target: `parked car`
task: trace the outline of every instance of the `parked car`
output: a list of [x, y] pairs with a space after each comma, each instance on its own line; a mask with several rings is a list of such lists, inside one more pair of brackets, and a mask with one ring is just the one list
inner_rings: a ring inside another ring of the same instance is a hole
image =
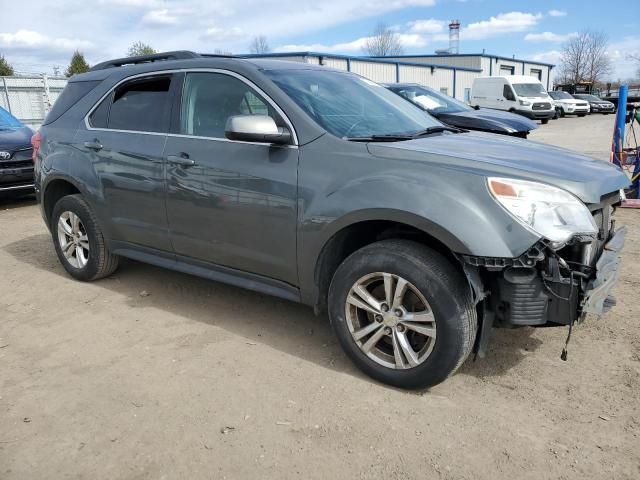
[[520, 75], [512, 75], [508, 76], [475, 77], [472, 86], [470, 105], [473, 106], [503, 110], [519, 114], [531, 119], [541, 120], [541, 123], [546, 124], [555, 114], [554, 102], [538, 79], [533, 77]]
[[295, 62], [203, 56], [190, 52], [173, 52], [106, 62], [70, 79], [63, 95], [64, 105], [48, 116], [39, 132], [36, 154], [36, 193], [61, 264], [72, 277], [87, 282], [110, 275], [117, 267], [119, 257], [127, 257], [307, 304], [328, 315], [341, 346], [358, 367], [375, 379], [407, 389], [436, 385], [452, 374], [475, 348], [482, 356], [492, 327], [571, 325], [588, 312], [601, 314], [614, 283], [625, 229], [614, 229], [613, 211], [628, 180], [619, 168], [563, 149], [482, 132], [467, 132], [445, 125], [382, 86], [351, 73]]
[[465, 103], [427, 87], [415, 84], [386, 84], [385, 87], [401, 96], [446, 124], [465, 129], [483, 131], [526, 138], [530, 131], [538, 128], [537, 123], [512, 113], [489, 109], [474, 109]]
[[573, 95], [575, 98], [583, 100], [588, 102], [590, 106], [591, 113], [602, 113], [604, 114], [615, 113], [616, 109], [615, 105], [611, 102], [603, 100], [596, 96], [592, 94], [579, 94], [577, 93]]
[[563, 116], [575, 114], [580, 117], [586, 116], [590, 111], [590, 107], [588, 102], [583, 100], [577, 99], [566, 91], [553, 91], [552, 92], [548, 92], [550, 97], [553, 99], [555, 106], [559, 108], [560, 116], [565, 117]]
[[0, 193], [21, 193], [32, 192], [34, 187], [34, 171], [32, 157], [31, 139], [33, 132], [7, 111], [0, 107]]

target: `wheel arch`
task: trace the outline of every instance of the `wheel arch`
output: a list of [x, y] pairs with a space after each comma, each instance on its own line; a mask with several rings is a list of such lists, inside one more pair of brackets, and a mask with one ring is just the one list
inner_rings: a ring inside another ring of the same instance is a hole
[[311, 257], [316, 259], [313, 269], [313, 288], [309, 300], [317, 314], [325, 310], [328, 290], [333, 275], [342, 261], [355, 251], [367, 245], [381, 240], [394, 238], [401, 239], [412, 239], [441, 253], [451, 260], [454, 265], [459, 265], [455, 253], [468, 253], [467, 246], [444, 228], [414, 214], [397, 211], [376, 211], [357, 212], [332, 223], [317, 254]]
[[43, 209], [48, 225], [50, 224], [51, 218], [55, 204], [64, 196], [75, 194], [83, 194], [84, 190], [80, 184], [73, 179], [66, 176], [59, 175], [48, 179], [48, 180], [43, 189], [42, 199]]

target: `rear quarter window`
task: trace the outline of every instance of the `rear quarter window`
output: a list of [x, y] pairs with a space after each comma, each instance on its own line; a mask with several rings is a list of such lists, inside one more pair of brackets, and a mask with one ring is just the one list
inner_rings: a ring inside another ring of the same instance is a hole
[[95, 81], [73, 82], [69, 82], [55, 102], [52, 108], [46, 117], [43, 125], [50, 124], [59, 118], [75, 104], [91, 91], [102, 81], [97, 80]]

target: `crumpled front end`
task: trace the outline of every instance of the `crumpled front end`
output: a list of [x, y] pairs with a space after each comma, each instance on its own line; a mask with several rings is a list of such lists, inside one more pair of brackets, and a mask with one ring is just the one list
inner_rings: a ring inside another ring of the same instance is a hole
[[624, 244], [626, 229], [615, 227], [614, 210], [620, 199], [619, 194], [610, 194], [600, 204], [588, 206], [599, 229], [595, 236], [575, 236], [561, 248], [553, 249], [550, 243], [542, 240], [532, 247], [521, 257], [514, 259], [463, 256], [464, 267], [478, 302], [482, 301], [483, 316], [489, 327], [550, 326], [570, 325], [581, 320], [588, 314], [601, 315], [616, 303], [611, 293], [617, 281], [621, 262], [620, 254]]

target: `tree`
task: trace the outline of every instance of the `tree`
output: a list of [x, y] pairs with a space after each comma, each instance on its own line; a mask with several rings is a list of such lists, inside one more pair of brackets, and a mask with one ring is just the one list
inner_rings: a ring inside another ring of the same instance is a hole
[[371, 56], [390, 56], [401, 55], [404, 50], [398, 33], [394, 31], [387, 25], [383, 23], [379, 23], [375, 28], [372, 35], [366, 39], [365, 45], [363, 49], [365, 53]]
[[267, 41], [267, 37], [263, 35], [254, 36], [250, 44], [250, 53], [257, 54], [262, 54], [270, 52], [270, 48]]
[[562, 47], [560, 76], [565, 78], [568, 82], [573, 83], [584, 81], [595, 83], [602, 79], [603, 76], [611, 72], [612, 68], [611, 60], [607, 54], [608, 38], [605, 33], [586, 30], [568, 40]]
[[13, 76], [14, 74], [14, 70], [12, 66], [8, 63], [3, 55], [0, 55], [0, 77], [3, 76]]
[[90, 67], [86, 61], [83, 54], [76, 49], [72, 57], [69, 65], [65, 72], [65, 77], [71, 77], [71, 76], [89, 71]]
[[139, 41], [131, 45], [128, 50], [127, 55], [129, 57], [139, 56], [153, 54], [158, 52], [149, 45]]

